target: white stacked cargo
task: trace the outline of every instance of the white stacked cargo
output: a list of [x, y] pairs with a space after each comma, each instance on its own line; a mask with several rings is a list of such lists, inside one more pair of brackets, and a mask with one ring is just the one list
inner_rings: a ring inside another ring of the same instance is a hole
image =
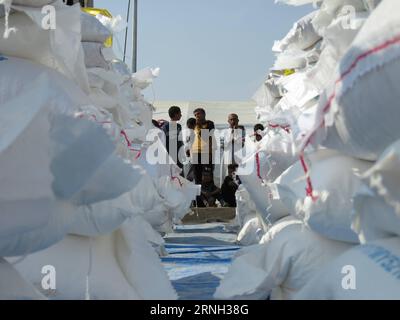
[[[392, 281], [399, 273], [398, 238], [383, 239], [400, 235], [399, 205], [396, 185], [400, 182], [397, 172], [397, 144], [390, 146], [377, 163], [373, 163], [384, 149], [399, 138], [395, 106], [400, 101], [396, 88], [397, 60], [400, 54], [398, 3], [392, 0], [380, 1], [344, 1], [322, 1], [319, 10], [295, 25], [294, 29], [309, 30], [303, 25], [309, 18], [315, 31], [322, 39], [312, 49], [321, 51], [318, 60], [307, 61], [307, 55], [301, 55], [298, 47], [293, 46], [288, 51], [287, 38], [297, 34], [292, 30], [284, 40], [275, 44], [274, 50], [282, 50], [283, 56], [279, 57], [275, 66], [283, 76], [270, 79], [256, 97], [260, 106], [255, 110], [264, 125], [285, 129], [290, 127], [291, 145], [300, 159], [272, 183], [266, 184], [283, 206], [282, 215], [293, 215], [273, 223], [263, 240], [264, 246], [254, 247], [254, 252], [243, 250], [215, 295], [220, 298], [266, 297], [271, 294], [271, 298], [393, 298], [399, 296], [400, 285]], [[324, 259], [315, 259], [314, 271], [307, 275], [307, 268], [298, 263], [291, 264], [300, 253], [308, 257], [311, 249], [318, 255], [319, 248], [312, 248], [317, 241], [306, 242], [309, 233], [322, 238], [326, 246]], [[288, 218], [299, 224], [298, 241], [279, 243], [279, 237], [267, 235], [284, 223]], [[348, 286], [342, 286], [343, 266], [356, 264], [357, 282], [364, 281], [356, 290], [345, 290]], [[254, 184], [246, 186], [253, 199], [276, 216], [276, 207], [264, 194], [264, 200]], [[369, 270], [378, 276], [371, 286]], [[283, 1], [298, 5], [311, 1]], [[338, 254], [353, 246], [353, 248], [338, 258]], [[313, 279], [313, 273], [322, 268], [321, 273]], [[302, 279], [295, 284], [290, 279]], [[267, 143], [264, 152], [269, 152]], [[305, 244], [296, 247], [296, 242]]]
[[[355, 248], [340, 257], [330, 266], [323, 270], [324, 276], [331, 275], [330, 280], [319, 275], [298, 295], [299, 299], [307, 298], [358, 299], [398, 299], [400, 293], [399, 272], [400, 268], [399, 237], [400, 224], [398, 202], [398, 188], [399, 178], [397, 164], [399, 131], [393, 119], [397, 115], [398, 92], [395, 87], [398, 80], [398, 72], [400, 52], [400, 28], [398, 12], [399, 6], [398, 1], [384, 0], [375, 9], [353, 42], [350, 48], [342, 59], [339, 67], [335, 72], [335, 82], [329, 85], [320, 100], [319, 111], [314, 127], [304, 143], [319, 143], [357, 158], [377, 161], [362, 177], [363, 184], [354, 198], [353, 230], [358, 233], [362, 245]], [[351, 266], [345, 282], [338, 282], [337, 275], [332, 274], [344, 266]]]
[[[78, 5], [67, 7], [60, 1], [15, 1], [10, 7], [16, 12], [8, 16], [10, 1], [2, 1], [6, 6], [6, 17], [0, 23], [6, 37], [0, 38], [1, 88], [1, 138], [0, 160], [2, 168], [0, 188], [2, 192], [0, 203], [2, 213], [0, 234], [1, 242], [0, 256], [12, 256], [25, 255], [40, 250], [21, 261], [12, 259], [19, 271], [47, 297], [58, 299], [87, 297], [109, 299], [119, 298], [176, 299], [176, 294], [170, 283], [157, 255], [151, 245], [161, 246], [164, 240], [139, 216], [135, 216], [132, 191], [147, 172], [121, 155], [132, 151], [121, 152], [121, 120], [128, 122], [131, 118], [118, 117], [94, 102], [83, 60], [80, 25], [81, 12]], [[8, 282], [0, 287], [8, 289], [0, 294], [4, 298], [43, 298], [28, 285], [24, 285], [21, 279], [16, 278], [15, 290], [9, 290]], [[42, 268], [46, 263], [57, 267], [57, 291], [41, 291]], [[43, 30], [41, 7], [50, 3], [57, 12], [57, 28]], [[131, 147], [130, 139], [124, 134], [125, 150]], [[135, 93], [142, 102], [141, 88], [135, 87]], [[7, 274], [13, 273], [8, 265], [1, 269]], [[130, 82], [126, 86], [132, 91], [132, 81], [129, 75]], [[8, 27], [16, 27], [15, 32], [9, 32]], [[58, 242], [68, 233], [78, 234], [69, 236]], [[75, 265], [77, 261], [83, 261], [79, 268]], [[115, 89], [108, 82], [104, 87]], [[165, 201], [159, 197], [152, 202]], [[122, 97], [119, 92], [112, 97]], [[43, 250], [57, 242], [56, 246]]]

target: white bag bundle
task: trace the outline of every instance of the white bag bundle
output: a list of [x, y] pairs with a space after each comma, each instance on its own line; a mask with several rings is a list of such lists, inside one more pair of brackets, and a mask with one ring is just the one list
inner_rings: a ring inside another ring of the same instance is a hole
[[132, 210], [134, 214], [140, 215], [147, 221], [159, 232], [168, 232], [172, 226], [172, 217], [165, 203], [165, 201], [159, 194], [152, 178], [147, 174], [142, 177], [137, 186], [129, 193], [133, 205]]
[[361, 243], [366, 243], [382, 239], [396, 236], [400, 236], [400, 216], [391, 205], [385, 202], [384, 198], [380, 196], [370, 189], [365, 186], [362, 186], [353, 199], [354, 205], [353, 229], [358, 235]]
[[81, 40], [80, 5], [67, 6], [60, 0], [50, 3], [56, 10], [56, 22], [55, 29], [42, 29], [42, 23], [44, 16], [41, 11], [42, 7], [32, 7], [13, 5], [12, 6], [17, 12], [9, 16], [9, 28], [14, 27], [18, 30], [9, 34], [8, 38], [3, 37], [5, 25], [5, 20], [0, 18], [0, 53], [5, 55], [27, 59], [50, 67], [57, 70], [76, 82], [85, 92], [89, 92], [88, 80], [86, 71], [84, 67], [84, 57], [81, 45]]
[[104, 46], [102, 43], [92, 42], [82, 42], [82, 45], [84, 53], [85, 64], [87, 68], [93, 68], [97, 67], [99, 68], [108, 69], [109, 67], [108, 63], [105, 58], [103, 54]]
[[278, 177], [290, 166], [298, 159], [295, 153], [293, 152], [291, 135], [283, 129], [278, 128], [277, 131], [270, 131], [264, 135], [263, 139], [254, 146], [255, 152], [242, 163], [237, 174], [241, 176], [246, 176], [245, 179], [264, 180], [269, 182], [273, 181]]
[[312, 230], [330, 239], [354, 243], [358, 243], [358, 236], [351, 228], [352, 198], [353, 194], [357, 191], [361, 184], [360, 174], [367, 170], [372, 164], [368, 162], [347, 157], [331, 150], [320, 150], [309, 155], [311, 165], [309, 175], [314, 189], [313, 192], [314, 200], [309, 196], [306, 195], [306, 187], [305, 174], [302, 165], [300, 161], [295, 164], [281, 175], [274, 183], [287, 187], [293, 192], [291, 198], [283, 188], [278, 190], [283, 201], [290, 211], [303, 219]]
[[305, 140], [305, 144], [312, 142], [321, 142], [327, 147], [339, 150], [352, 156], [368, 160], [376, 160], [380, 153], [389, 145], [400, 137], [400, 131], [397, 120], [398, 109], [397, 104], [400, 99], [400, 94], [397, 86], [400, 63], [400, 21], [398, 17], [400, 2], [393, 0], [385, 0], [373, 11], [358, 34], [335, 72], [334, 81], [326, 90], [320, 99], [319, 112], [315, 122], [314, 129]]
[[327, 0], [322, 3], [320, 8], [313, 19], [312, 23], [317, 33], [324, 37], [325, 35], [326, 28], [331, 24], [333, 20], [339, 16], [344, 15], [348, 13], [352, 14], [356, 12], [361, 12], [366, 10], [363, 0]]
[[277, 98], [273, 97], [265, 83], [260, 86], [260, 87], [255, 93], [252, 98], [257, 104], [257, 107], [255, 108], [256, 116], [257, 114], [257, 119], [264, 122], [264, 118], [268, 117], [271, 112], [272, 112], [274, 108], [281, 98]]
[[400, 296], [400, 238], [390, 238], [377, 241], [364, 245], [354, 247], [341, 255], [321, 270], [319, 270], [317, 274], [294, 298], [299, 299], [348, 300], [373, 300], [380, 299], [387, 300], [391, 299], [398, 300]]
[[307, 53], [301, 50], [297, 49], [290, 49], [283, 52], [278, 55], [273, 67], [273, 68], [278, 70], [291, 69], [302, 69], [306, 67], [307, 65]]
[[264, 182], [272, 181], [296, 160], [291, 151], [289, 136], [283, 129], [282, 135], [271, 132], [267, 135], [257, 144], [254, 147], [259, 150], [242, 163], [236, 173], [239, 177], [244, 187], [248, 192], [250, 198], [255, 204], [259, 218], [264, 227], [264, 231], [268, 230], [270, 224], [290, 214], [279, 198], [275, 197], [272, 189], [268, 186]]
[[85, 42], [92, 42], [103, 43], [112, 35], [110, 31], [95, 17], [87, 13], [83, 12], [81, 14], [81, 19], [82, 41]]
[[329, 24], [324, 27], [323, 32], [322, 50], [317, 63], [314, 68], [307, 71], [307, 82], [318, 89], [318, 93], [320, 93], [332, 82], [332, 75], [335, 71], [335, 69], [346, 52], [354, 39], [365, 22], [369, 13], [363, 11], [359, 12], [345, 11], [344, 13], [333, 16]]
[[256, 207], [253, 201], [252, 201], [248, 191], [246, 190], [242, 184], [240, 184], [235, 194], [236, 202], [237, 205], [235, 210], [236, 214], [235, 218], [237, 224], [241, 229], [244, 225], [248, 220], [253, 218], [256, 214]]
[[[1, 222], [3, 225], [3, 219], [5, 227], [10, 223], [25, 231], [16, 233], [10, 233], [7, 229], [4, 235], [0, 234], [0, 256], [7, 257], [24, 255], [44, 249], [58, 242], [67, 234], [70, 227], [74, 223], [75, 213], [74, 208], [71, 204], [64, 202], [46, 199], [42, 199], [35, 201], [19, 201], [11, 202], [6, 202], [0, 201], [0, 209], [7, 211], [1, 213]], [[31, 224], [32, 217], [42, 214], [43, 208], [48, 217], [39, 227]], [[29, 220], [27, 221], [22, 220], [26, 215]], [[27, 207], [33, 203], [34, 207]], [[19, 213], [19, 215], [14, 215], [14, 213]]]
[[329, 240], [321, 237], [304, 226], [299, 220], [289, 217], [279, 221], [266, 233], [261, 241], [262, 244], [247, 249], [245, 253], [236, 258], [215, 293], [215, 297], [219, 299], [265, 299], [269, 296], [273, 299], [289, 299], [305, 285], [321, 267], [326, 265], [350, 246], [346, 244]]
[[164, 200], [166, 206], [170, 211], [173, 217], [175, 223], [180, 223], [181, 219], [189, 212], [192, 201], [196, 199], [196, 196], [200, 195], [201, 190], [200, 186], [193, 183], [180, 176], [164, 176], [160, 177], [157, 185], [157, 189], [159, 194]]
[[356, 216], [356, 225], [362, 239], [368, 241], [396, 235], [400, 235], [400, 172], [399, 168], [400, 160], [400, 141], [397, 141], [388, 147], [380, 156], [378, 160], [363, 176], [363, 181], [366, 187], [357, 194], [354, 201]]
[[117, 258], [120, 266], [129, 282], [136, 290], [143, 299], [148, 300], [173, 300], [177, 299], [177, 295], [161, 262], [159, 257], [153, 248], [149, 243], [149, 237], [148, 233], [141, 223], [132, 222], [128, 220], [117, 232], [116, 247]]
[[257, 215], [259, 219], [263, 226], [264, 231], [268, 230], [271, 224], [284, 217], [289, 215], [291, 213], [281, 200], [282, 199], [274, 197], [273, 192], [269, 186], [262, 183], [259, 179], [255, 179], [250, 176], [244, 175], [245, 176], [240, 176], [240, 178], [244, 187], [248, 192], [252, 201], [255, 203]]
[[96, 236], [109, 233], [120, 227], [133, 213], [131, 209], [133, 205], [130, 200], [130, 194], [126, 193], [114, 199], [95, 203], [87, 206], [80, 206], [77, 210], [77, 214], [73, 224], [68, 230], [68, 233], [85, 236]]
[[38, 292], [31, 283], [28, 282], [24, 279], [21, 276], [6, 260], [0, 258], [0, 300], [43, 300], [46, 298]]
[[[71, 235], [66, 236], [62, 241], [47, 249], [30, 255], [16, 265], [16, 269], [44, 295], [48, 298], [54, 300], [83, 300], [89, 298], [95, 300], [100, 300], [121, 299], [128, 300], [132, 299], [136, 300], [142, 298], [138, 293], [134, 286], [130, 284], [119, 264], [116, 247], [117, 243], [117, 235], [114, 233], [108, 235], [92, 238], [83, 237]], [[56, 289], [45, 290], [41, 285], [43, 277], [42, 271], [43, 265], [49, 265], [54, 267], [56, 272]]]
[[100, 125], [92, 121], [74, 118], [74, 113], [88, 102], [84, 94], [74, 83], [55, 71], [22, 59], [1, 57], [0, 86], [2, 90], [0, 96], [0, 162], [2, 170], [0, 172], [0, 188], [1, 224], [1, 256], [24, 254], [45, 248], [59, 240], [64, 236], [74, 216], [75, 209], [67, 202], [72, 200], [78, 204], [86, 204], [112, 198], [130, 189], [137, 183], [135, 170], [114, 154], [115, 147], [110, 137]]
[[165, 242], [161, 235], [151, 227], [151, 226], [141, 215], [135, 215], [130, 218], [126, 220], [124, 224], [132, 226], [134, 225], [135, 230], [140, 230], [141, 237], [147, 240], [148, 242], [159, 255], [162, 256], [167, 255], [164, 245], [165, 245]]
[[400, 140], [399, 140], [389, 146], [380, 156], [372, 168], [366, 172], [363, 178], [365, 182], [368, 186], [376, 191], [376, 193], [384, 197], [385, 201], [395, 209], [397, 213], [400, 213], [400, 190], [399, 186], [400, 182], [400, 172], [399, 168], [400, 158]]
[[295, 49], [304, 50], [310, 47], [322, 38], [317, 34], [312, 24], [312, 20], [316, 14], [316, 10], [298, 20], [293, 26], [286, 36], [281, 40], [275, 43], [273, 51], [281, 52], [286, 50]]

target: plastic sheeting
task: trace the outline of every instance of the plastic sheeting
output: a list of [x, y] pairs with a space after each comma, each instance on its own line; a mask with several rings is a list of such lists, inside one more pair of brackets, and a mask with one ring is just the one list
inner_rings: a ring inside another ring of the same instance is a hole
[[178, 226], [174, 234], [167, 235], [165, 247], [169, 255], [161, 259], [171, 281], [181, 300], [208, 300], [212, 299], [215, 291], [224, 275], [227, 271], [233, 257], [240, 247], [233, 244], [237, 235], [226, 229], [227, 224], [216, 223], [212, 224]]

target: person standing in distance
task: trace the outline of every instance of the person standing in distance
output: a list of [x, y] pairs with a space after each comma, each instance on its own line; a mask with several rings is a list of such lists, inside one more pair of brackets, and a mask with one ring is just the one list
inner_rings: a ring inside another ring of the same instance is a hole
[[215, 140], [213, 135], [213, 131], [215, 128], [214, 122], [206, 119], [206, 111], [202, 108], [198, 108], [193, 111], [194, 117], [196, 120], [196, 125], [194, 131], [194, 139], [190, 153], [191, 158], [193, 166], [194, 179], [196, 184], [201, 184], [203, 172], [206, 167], [212, 174], [214, 169], [213, 160], [213, 153], [216, 146]]
[[[177, 164], [182, 171], [181, 175], [183, 175], [183, 165], [180, 158], [180, 151], [184, 144], [182, 138], [182, 128], [178, 121], [182, 118], [181, 109], [177, 106], [171, 106], [168, 111], [169, 116], [170, 118], [170, 122], [166, 122], [161, 128], [165, 134], [166, 148], [168, 153], [174, 162], [176, 164]], [[182, 148], [182, 152], [184, 152]]]

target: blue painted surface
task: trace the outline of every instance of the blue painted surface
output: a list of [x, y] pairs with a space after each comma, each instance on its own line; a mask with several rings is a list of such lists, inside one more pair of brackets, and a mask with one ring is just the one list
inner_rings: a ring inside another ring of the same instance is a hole
[[[213, 299], [213, 295], [221, 280], [228, 269], [235, 254], [240, 247], [234, 244], [236, 234], [225, 229], [223, 225], [202, 225], [180, 226], [175, 230], [175, 234], [169, 235], [166, 239], [166, 249], [169, 255], [161, 259], [171, 281], [181, 300], [208, 300]], [[178, 233], [182, 237], [175, 237]]]

